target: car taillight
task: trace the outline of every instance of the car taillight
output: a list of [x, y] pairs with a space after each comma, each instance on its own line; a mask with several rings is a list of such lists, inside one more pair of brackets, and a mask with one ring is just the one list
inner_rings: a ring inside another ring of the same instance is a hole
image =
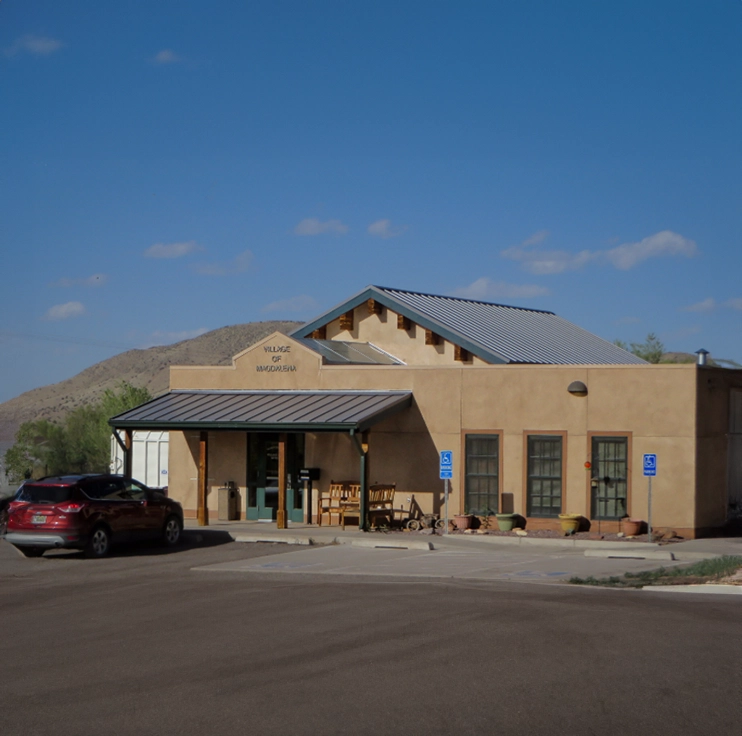
[[57, 510], [63, 513], [78, 513], [85, 507], [84, 503], [75, 502], [71, 502], [64, 505], [57, 505]]

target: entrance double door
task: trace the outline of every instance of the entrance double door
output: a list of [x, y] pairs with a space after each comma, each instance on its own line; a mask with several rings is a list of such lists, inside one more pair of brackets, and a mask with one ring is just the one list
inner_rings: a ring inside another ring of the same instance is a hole
[[[246, 518], [250, 520], [276, 520], [278, 507], [279, 479], [279, 434], [247, 434], [247, 499]], [[289, 434], [286, 441], [286, 507], [288, 521], [300, 522], [304, 521], [304, 508], [303, 487], [298, 478], [304, 459], [304, 434]]]

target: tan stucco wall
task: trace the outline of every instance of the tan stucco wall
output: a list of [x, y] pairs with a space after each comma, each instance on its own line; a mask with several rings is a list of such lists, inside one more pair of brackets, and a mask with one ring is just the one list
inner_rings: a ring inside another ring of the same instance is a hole
[[[729, 379], [733, 374], [742, 385], [742, 372], [723, 371], [712, 383], [704, 382], [706, 373], [694, 365], [591, 366], [482, 365], [372, 366], [322, 366], [317, 356], [286, 336], [274, 335], [237, 357], [232, 368], [171, 368], [171, 388], [412, 390], [415, 407], [374, 427], [370, 432], [369, 482], [397, 483], [397, 506], [405, 505], [412, 494], [425, 511], [441, 511], [443, 482], [438, 479], [438, 451], [454, 450], [455, 474], [452, 484], [451, 513], [458, 511], [462, 500], [463, 475], [462, 438], [468, 432], [493, 431], [502, 432], [502, 465], [501, 492], [509, 494], [516, 512], [525, 514], [524, 436], [532, 432], [564, 432], [565, 466], [563, 512], [589, 514], [589, 472], [583, 465], [590, 459], [590, 432], [629, 434], [631, 452], [629, 511], [632, 516], [647, 519], [647, 479], [642, 476], [642, 454], [652, 452], [658, 455], [659, 474], [653, 481], [653, 521], [656, 526], [685, 530], [723, 523], [726, 487], [725, 440]], [[359, 456], [347, 435], [318, 434], [307, 436], [306, 464], [322, 468], [321, 491], [332, 480], [359, 479]], [[241, 439], [213, 442], [208, 475], [218, 484], [229, 478], [244, 487], [244, 434]], [[171, 445], [171, 483], [178, 486], [181, 477], [195, 477], [194, 448], [186, 452], [182, 440]], [[281, 358], [297, 368], [289, 372], [260, 372], [255, 369], [273, 355], [265, 347], [292, 346]], [[577, 379], [589, 387], [586, 398], [568, 394], [567, 386]], [[195, 481], [191, 482], [183, 499], [187, 508], [195, 508]], [[360, 339], [375, 341], [363, 329], [364, 319], [357, 322]], [[696, 414], [697, 392], [699, 405], [699, 440], [696, 444]], [[394, 352], [388, 342], [379, 346]]]

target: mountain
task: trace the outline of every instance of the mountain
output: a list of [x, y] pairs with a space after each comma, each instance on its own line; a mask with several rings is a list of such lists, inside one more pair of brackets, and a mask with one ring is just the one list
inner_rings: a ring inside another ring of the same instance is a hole
[[70, 379], [26, 392], [15, 398], [0, 404], [0, 447], [13, 442], [17, 429], [23, 422], [43, 418], [51, 420], [60, 419], [69, 411], [83, 404], [97, 399], [106, 388], [115, 389], [120, 382], [126, 381], [134, 385], [146, 387], [155, 396], [169, 389], [169, 365], [228, 365], [236, 354], [275, 331], [287, 333], [298, 327], [302, 323], [286, 321], [268, 321], [223, 327], [194, 338], [170, 345], [127, 351], [90, 367]]

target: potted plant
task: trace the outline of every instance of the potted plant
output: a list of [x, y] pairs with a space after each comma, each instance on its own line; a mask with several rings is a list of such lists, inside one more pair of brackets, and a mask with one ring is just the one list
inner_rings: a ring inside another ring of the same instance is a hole
[[573, 535], [578, 531], [582, 518], [582, 514], [559, 514], [559, 518], [562, 531], [567, 535]]
[[460, 514], [454, 516], [454, 520], [455, 526], [457, 530], [465, 530], [471, 528], [473, 518], [473, 514]]
[[514, 513], [498, 513], [496, 515], [499, 531], [511, 531], [514, 527], [516, 523], [518, 515]]
[[636, 536], [640, 534], [644, 523], [643, 520], [637, 519], [633, 519], [629, 517], [625, 517], [622, 521], [622, 530], [626, 536]]

